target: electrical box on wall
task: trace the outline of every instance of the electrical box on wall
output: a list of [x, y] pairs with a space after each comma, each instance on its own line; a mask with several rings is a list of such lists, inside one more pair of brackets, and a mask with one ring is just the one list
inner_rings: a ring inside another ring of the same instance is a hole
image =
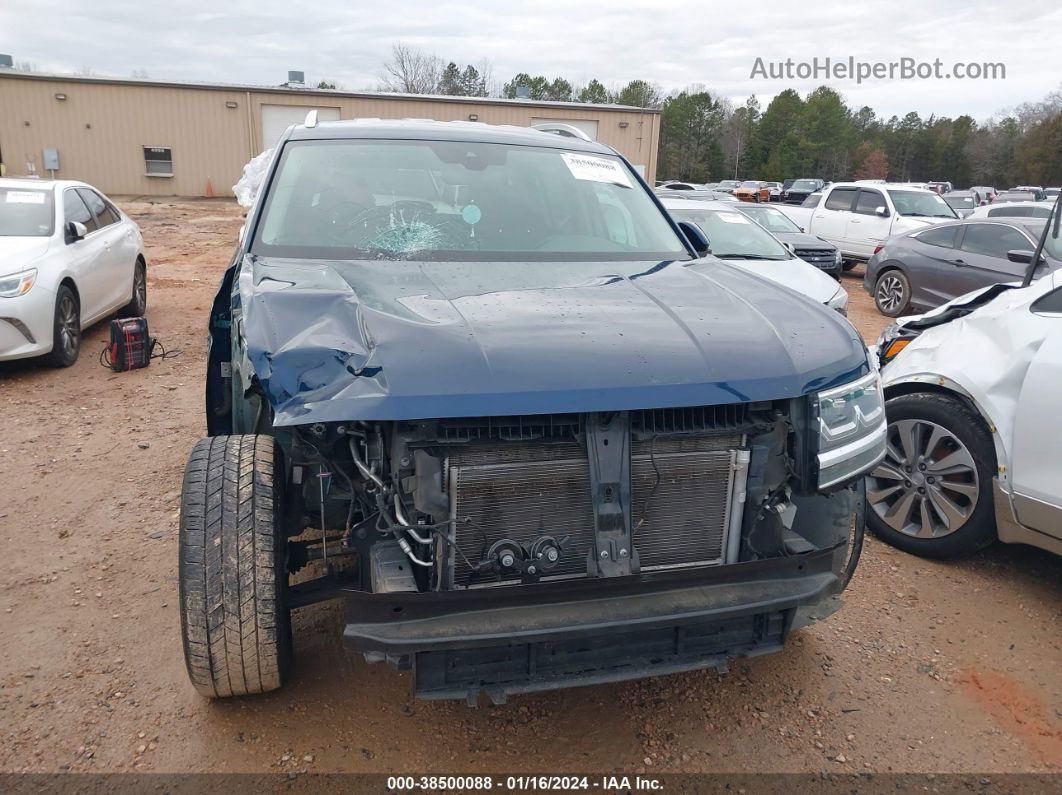
[[43, 166], [45, 170], [52, 171], [56, 171], [60, 169], [59, 160], [59, 154], [57, 148], [45, 148], [43, 151]]

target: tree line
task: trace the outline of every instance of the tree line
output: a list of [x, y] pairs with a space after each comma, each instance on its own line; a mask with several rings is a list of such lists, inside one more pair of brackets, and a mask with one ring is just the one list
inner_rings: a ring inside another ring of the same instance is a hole
[[738, 108], [699, 87], [673, 93], [662, 103], [660, 173], [698, 181], [738, 178], [773, 180], [806, 177], [830, 180], [875, 178], [896, 181], [948, 180], [957, 186], [988, 185], [1003, 188], [1018, 184], [1062, 185], [1062, 90], [1051, 94], [1041, 102], [1024, 104], [980, 123], [967, 114], [953, 118], [931, 115], [927, 119], [912, 111], [903, 116], [881, 117], [870, 107], [850, 108], [838, 92], [823, 85], [802, 98], [794, 89], [782, 90], [764, 109], [754, 95]]
[[780, 180], [807, 177], [831, 180], [876, 178], [897, 181], [948, 180], [957, 186], [988, 185], [1003, 188], [1018, 184], [1062, 185], [1062, 90], [1053, 92], [1041, 102], [1027, 103], [980, 122], [968, 115], [923, 117], [916, 112], [885, 118], [868, 106], [850, 107], [839, 92], [824, 85], [803, 96], [793, 89], [783, 90], [764, 107], [754, 95], [739, 105], [699, 84], [665, 94], [656, 84], [639, 78], [621, 86], [607, 87], [595, 78], [581, 85], [564, 78], [520, 73], [496, 87], [489, 62], [462, 65], [397, 43], [384, 67], [381, 90], [463, 96], [494, 96], [563, 102], [610, 103], [657, 109], [662, 113], [657, 174], [668, 178], [704, 182], [732, 179]]

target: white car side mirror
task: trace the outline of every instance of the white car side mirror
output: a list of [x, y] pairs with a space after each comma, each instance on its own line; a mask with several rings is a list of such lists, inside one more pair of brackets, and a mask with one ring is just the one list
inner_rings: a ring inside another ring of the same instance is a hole
[[67, 223], [66, 230], [66, 241], [68, 245], [84, 238], [88, 232], [87, 227], [81, 222], [72, 221]]

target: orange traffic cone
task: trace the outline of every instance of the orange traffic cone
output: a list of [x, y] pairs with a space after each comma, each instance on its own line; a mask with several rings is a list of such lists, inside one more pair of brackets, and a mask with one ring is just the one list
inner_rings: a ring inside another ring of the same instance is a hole
[[206, 186], [205, 195], [208, 198], [212, 198], [215, 196], [214, 191], [212, 185], [211, 179], [208, 177]]

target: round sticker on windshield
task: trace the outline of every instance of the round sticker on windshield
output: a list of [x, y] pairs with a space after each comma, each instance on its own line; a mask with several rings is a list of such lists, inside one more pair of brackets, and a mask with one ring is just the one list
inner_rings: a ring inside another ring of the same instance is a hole
[[464, 207], [462, 211], [462, 217], [465, 222], [470, 225], [474, 225], [480, 221], [482, 214], [480, 208], [474, 204], [469, 204]]

